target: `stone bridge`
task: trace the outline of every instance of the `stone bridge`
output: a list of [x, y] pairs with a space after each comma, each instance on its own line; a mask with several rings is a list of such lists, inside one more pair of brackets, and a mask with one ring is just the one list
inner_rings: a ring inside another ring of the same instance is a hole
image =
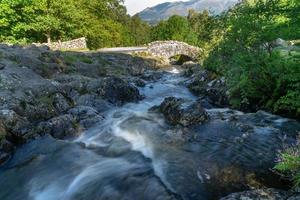
[[170, 58], [177, 55], [185, 55], [191, 57], [192, 59], [196, 59], [198, 56], [201, 50], [200, 48], [193, 46], [190, 45], [184, 42], [174, 41], [158, 41], [148, 44], [148, 49], [146, 50], [154, 56], [157, 56], [166, 58]]
[[198, 56], [201, 50], [201, 48], [195, 47], [183, 42], [175, 41], [158, 41], [148, 44], [148, 46], [147, 51], [153, 55], [154, 56], [156, 56], [168, 58], [178, 55], [184, 55], [188, 56], [193, 59], [197, 59]]
[[168, 59], [171, 57], [178, 55], [185, 55], [193, 59], [197, 59], [198, 55], [202, 51], [201, 48], [195, 47], [183, 42], [175, 41], [158, 41], [150, 43], [146, 46], [142, 47], [125, 47], [111, 48], [107, 48], [99, 49], [100, 52], [110, 52], [121, 53], [142, 52], [147, 52], [154, 56], [162, 57]]

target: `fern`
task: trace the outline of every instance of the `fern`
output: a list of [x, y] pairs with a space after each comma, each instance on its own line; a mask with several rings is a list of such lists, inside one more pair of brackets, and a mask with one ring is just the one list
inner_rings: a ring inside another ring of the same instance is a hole
[[295, 187], [299, 187], [300, 185], [300, 144], [298, 143], [295, 147], [289, 148], [279, 155], [279, 161], [275, 167], [273, 168], [276, 170], [283, 176], [288, 178], [292, 181], [293, 181]]

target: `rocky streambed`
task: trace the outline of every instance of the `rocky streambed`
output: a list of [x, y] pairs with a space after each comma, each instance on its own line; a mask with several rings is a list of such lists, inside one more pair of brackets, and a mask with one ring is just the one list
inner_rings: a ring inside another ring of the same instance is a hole
[[192, 63], [187, 63], [180, 67], [172, 66], [162, 68], [158, 60], [141, 58], [123, 54], [53, 52], [45, 48], [9, 46], [0, 45], [0, 163], [0, 200], [58, 200], [141, 199], [221, 199], [298, 199], [300, 194], [289, 191], [289, 183], [282, 179], [272, 171], [278, 151], [295, 143], [300, 127], [300, 123], [294, 120], [284, 118], [261, 111], [248, 114], [229, 109], [225, 84], [223, 79], [215, 79], [207, 72], [199, 69]]

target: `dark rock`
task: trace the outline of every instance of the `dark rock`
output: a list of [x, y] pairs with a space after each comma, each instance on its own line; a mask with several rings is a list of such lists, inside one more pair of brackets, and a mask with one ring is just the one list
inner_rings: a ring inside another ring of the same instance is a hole
[[229, 98], [225, 81], [224, 77], [218, 79], [214, 79], [214, 77], [212, 73], [205, 70], [203, 70], [196, 74], [195, 74], [191, 81], [187, 83], [190, 90], [195, 94], [199, 96], [205, 96], [210, 99], [212, 103], [214, 106], [223, 107], [229, 106]]
[[38, 125], [37, 132], [42, 135], [49, 134], [58, 139], [63, 139], [76, 136], [77, 135], [79, 131], [78, 128], [79, 128], [76, 120], [72, 115], [68, 114], [53, 118], [46, 122], [42, 122]]
[[259, 189], [261, 190], [243, 191], [245, 192], [234, 193], [226, 197], [219, 199], [222, 200], [281, 200], [288, 199], [289, 195], [289, 193], [285, 191], [273, 189]]
[[85, 128], [89, 128], [104, 119], [104, 117], [100, 115], [98, 111], [93, 108], [86, 106], [78, 106], [74, 108], [73, 108], [67, 112], [72, 115], [79, 121], [80, 125], [84, 127]]
[[14, 111], [10, 110], [0, 110], [0, 119], [2, 122], [2, 123], [4, 126], [5, 131], [10, 133], [11, 134], [6, 134], [6, 138], [10, 139], [12, 141], [17, 144], [21, 144], [25, 142], [28, 138], [30, 133], [31, 127], [30, 123], [24, 118], [15, 113]]
[[119, 105], [121, 105], [127, 102], [136, 102], [142, 98], [140, 94], [139, 95], [139, 90], [134, 86], [123, 80], [119, 78], [113, 77], [107, 77], [109, 78], [105, 78], [99, 82], [99, 86], [96, 91], [98, 95], [99, 95], [110, 102]]
[[62, 94], [58, 93], [54, 96], [53, 103], [53, 105], [55, 109], [58, 113], [62, 113], [70, 109], [70, 106], [68, 101]]
[[136, 85], [134, 86], [141, 87], [145, 87], [146, 85], [145, 81], [144, 81], [141, 79], [136, 79], [132, 82]]
[[6, 65], [2, 63], [0, 63], [0, 70], [3, 70], [4, 69]]
[[299, 200], [300, 198], [300, 194], [299, 193], [292, 196], [291, 196], [286, 200]]
[[197, 101], [202, 107], [206, 109], [211, 109], [215, 107], [212, 105], [213, 103], [211, 99], [206, 97], [202, 97], [197, 100]]
[[5, 140], [0, 140], [0, 165], [5, 163], [12, 155], [15, 150], [15, 149], [14, 145], [10, 142], [4, 139]]
[[76, 105], [91, 107], [95, 109], [99, 112], [104, 112], [111, 108], [112, 106], [112, 105], [97, 95], [95, 94], [86, 94], [79, 97], [75, 100]]
[[162, 114], [163, 113], [166, 118], [168, 122], [174, 125], [179, 124], [183, 126], [188, 126], [196, 124], [200, 124], [208, 120], [209, 118], [208, 114], [207, 113], [198, 102], [194, 103], [190, 105], [185, 105], [185, 103], [183, 99], [178, 99], [174, 97], [167, 97], [160, 106], [151, 108], [150, 110], [153, 111], [159, 110]]
[[147, 81], [155, 81], [160, 79], [163, 75], [161, 72], [152, 72], [148, 71], [150, 72], [145, 73], [140, 76], [141, 78]]

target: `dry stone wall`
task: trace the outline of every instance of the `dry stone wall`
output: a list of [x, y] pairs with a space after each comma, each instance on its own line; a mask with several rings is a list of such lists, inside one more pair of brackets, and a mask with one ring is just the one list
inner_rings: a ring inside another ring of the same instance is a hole
[[85, 37], [81, 37], [83, 38], [80, 38], [68, 41], [62, 42], [53, 42], [50, 44], [46, 43], [40, 44], [36, 44], [35, 42], [35, 45], [40, 46], [45, 45], [49, 47], [53, 50], [70, 49], [86, 49], [87, 47], [87, 42]]

